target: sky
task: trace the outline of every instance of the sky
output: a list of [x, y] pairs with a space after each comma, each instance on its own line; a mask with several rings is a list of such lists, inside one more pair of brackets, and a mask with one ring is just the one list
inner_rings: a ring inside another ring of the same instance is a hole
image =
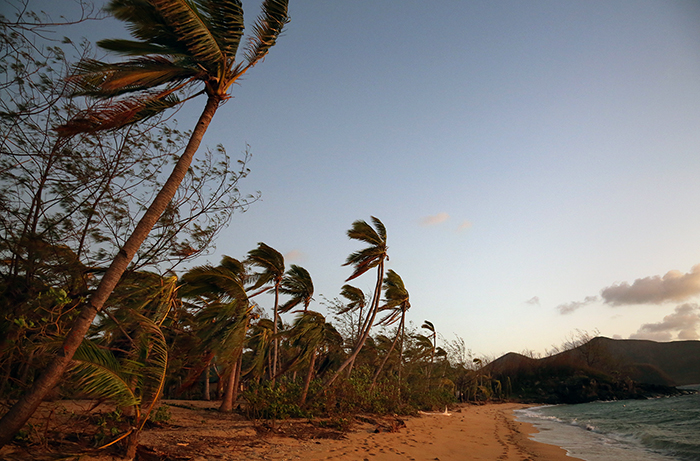
[[[252, 173], [240, 185], [242, 192], [262, 192], [262, 200], [234, 218], [203, 262], [218, 263], [224, 254], [241, 259], [261, 241], [284, 253], [286, 262], [308, 268], [317, 291], [311, 309], [328, 313], [320, 301], [337, 297], [352, 269], [341, 266], [349, 254], [363, 247], [345, 234], [355, 220], [378, 218], [386, 225], [390, 267], [401, 276], [410, 294], [411, 308], [406, 317], [417, 327], [428, 319], [448, 342], [460, 336], [475, 355], [495, 358], [508, 351], [544, 353], [579, 332], [598, 332], [605, 337], [663, 340], [700, 339], [700, 4], [692, 1], [574, 1], [360, 0], [354, 1], [290, 0], [291, 22], [266, 59], [232, 89], [232, 98], [219, 110], [203, 142], [211, 147], [221, 144], [236, 158], [250, 145]], [[65, 35], [82, 34], [93, 40], [127, 35], [123, 25], [112, 18], [61, 31]], [[191, 102], [176, 115], [182, 127], [190, 126], [205, 104], [202, 98]], [[374, 288], [374, 272], [351, 282], [369, 293]], [[258, 16], [260, 2], [245, 0], [246, 23]], [[56, 2], [32, 0], [29, 7], [56, 8]], [[272, 297], [258, 300], [269, 311]]]

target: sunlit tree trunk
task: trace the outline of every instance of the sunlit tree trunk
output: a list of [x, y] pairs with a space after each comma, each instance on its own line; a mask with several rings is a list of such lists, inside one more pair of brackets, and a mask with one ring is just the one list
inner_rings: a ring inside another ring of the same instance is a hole
[[185, 149], [167, 180], [129, 237], [108, 268], [95, 291], [83, 306], [71, 329], [66, 336], [62, 346], [30, 388], [10, 409], [0, 421], [0, 447], [10, 442], [15, 434], [22, 428], [38, 407], [46, 394], [57, 385], [70, 363], [76, 350], [82, 342], [97, 313], [101, 310], [138, 250], [174, 196], [180, 184], [185, 177], [203, 137], [221, 101], [220, 96], [210, 95], [195, 128]]
[[347, 367], [354, 362], [357, 356], [364, 345], [374, 322], [378, 309], [384, 272], [384, 261], [382, 258], [377, 267], [377, 282], [375, 288], [372, 304], [368, 313], [368, 318], [364, 325], [366, 325], [359, 340], [352, 353], [345, 361], [328, 381], [324, 384], [324, 388], [330, 386]]

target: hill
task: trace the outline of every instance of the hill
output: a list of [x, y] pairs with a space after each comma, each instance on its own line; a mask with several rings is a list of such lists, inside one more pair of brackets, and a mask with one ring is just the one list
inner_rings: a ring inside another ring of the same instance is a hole
[[535, 359], [514, 353], [509, 353], [490, 363], [482, 370], [510, 388], [512, 397], [519, 400], [549, 403], [576, 403], [597, 400], [640, 398], [656, 395], [668, 395], [678, 392], [673, 386], [700, 383], [700, 341], [681, 341], [664, 343], [642, 340], [618, 340], [602, 337], [598, 337], [577, 347], [546, 358]]

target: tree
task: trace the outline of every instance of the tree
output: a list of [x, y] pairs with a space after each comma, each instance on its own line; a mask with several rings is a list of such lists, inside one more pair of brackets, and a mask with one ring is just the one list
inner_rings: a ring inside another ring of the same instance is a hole
[[[226, 366], [228, 378], [220, 410], [224, 412], [231, 412], [237, 396], [238, 383], [241, 373], [241, 365], [244, 343], [250, 317], [251, 308], [244, 286], [246, 275], [244, 264], [233, 258], [224, 255], [220, 264], [214, 267], [208, 265], [195, 267], [183, 275], [181, 293], [183, 297], [194, 298], [201, 308], [195, 316], [197, 334], [201, 340], [202, 354], [206, 357], [204, 364], [207, 368], [213, 357], [218, 357]], [[203, 370], [197, 367], [192, 376], [199, 377]]]
[[346, 282], [356, 278], [373, 268], [377, 267], [377, 279], [370, 308], [363, 323], [360, 336], [350, 356], [344, 361], [336, 372], [324, 385], [329, 386], [334, 382], [343, 370], [351, 365], [359, 353], [368, 337], [378, 310], [384, 272], [384, 262], [387, 257], [386, 230], [382, 222], [377, 218], [372, 216], [373, 227], [363, 220], [358, 220], [353, 223], [347, 234], [350, 239], [357, 240], [365, 243], [369, 246], [348, 256], [344, 265], [352, 265], [354, 270], [351, 276], [347, 278]]
[[426, 329], [431, 332], [428, 336], [432, 342], [431, 354], [430, 363], [430, 367], [427, 375], [429, 380], [432, 372], [432, 367], [434, 362], [434, 358], [436, 349], [436, 340], [437, 334], [434, 326], [432, 322], [425, 320], [421, 327], [421, 328]]
[[324, 317], [319, 313], [312, 311], [304, 311], [297, 318], [288, 333], [291, 344], [299, 350], [287, 368], [289, 370], [294, 370], [308, 363], [308, 368], [303, 387], [299, 405], [303, 406], [305, 405], [311, 381], [314, 375], [318, 351], [323, 346], [330, 346], [342, 344], [342, 338], [340, 335], [330, 323], [326, 322]]
[[274, 291], [273, 323], [274, 325], [273, 335], [272, 380], [276, 376], [278, 364], [278, 354], [279, 344], [278, 331], [279, 311], [278, 313], [280, 288], [285, 272], [285, 268], [284, 257], [277, 251], [264, 243], [258, 242], [258, 248], [249, 251], [246, 262], [252, 266], [261, 268], [263, 271], [251, 275], [251, 280], [254, 282], [250, 290], [254, 291], [261, 288], [263, 289], [249, 296], [253, 297], [269, 291]]
[[282, 313], [288, 312], [293, 308], [300, 304], [304, 305], [304, 312], [306, 312], [313, 298], [314, 290], [313, 282], [310, 275], [307, 270], [302, 267], [292, 264], [283, 278], [280, 287], [279, 292], [283, 294], [290, 295], [291, 299], [284, 303], [278, 310]]
[[363, 310], [366, 306], [367, 301], [364, 292], [360, 289], [346, 283], [341, 289], [340, 295], [347, 299], [349, 302], [347, 303], [346, 308], [337, 312], [339, 314], [355, 310], [358, 311], [358, 317], [357, 334], [353, 339], [354, 342], [360, 339], [363, 321]]
[[124, 440], [123, 452], [126, 458], [133, 459], [136, 453], [139, 435], [160, 398], [165, 384], [168, 364], [168, 348], [162, 327], [178, 300], [176, 296], [177, 278], [173, 276], [165, 278], [150, 272], [136, 272], [129, 275], [100, 314], [100, 322], [95, 325], [90, 336], [83, 341], [74, 355], [75, 367], [73, 371], [78, 380], [81, 391], [93, 396], [114, 401], [118, 407], [130, 409], [131, 428], [101, 448], [103, 448]]
[[399, 383], [401, 380], [401, 375], [403, 351], [403, 338], [405, 335], [405, 316], [407, 311], [410, 307], [409, 294], [400, 276], [394, 271], [390, 269], [387, 273], [383, 285], [385, 292], [384, 298], [386, 302], [378, 309], [391, 311], [378, 324], [390, 325], [401, 319], [397, 331], [397, 332], [385, 357], [373, 376], [372, 386], [374, 386], [377, 379], [389, 358], [396, 345], [397, 341], [401, 336], [401, 343], [399, 347]]
[[127, 0], [112, 0], [106, 9], [117, 18], [128, 23], [135, 40], [112, 39], [99, 42], [100, 47], [131, 57], [122, 62], [110, 63], [88, 60], [79, 63], [71, 80], [75, 93], [105, 101], [89, 108], [58, 129], [59, 134], [67, 138], [81, 133], [116, 129], [145, 120], [181, 103], [177, 94], [199, 84], [205, 87], [196, 94], [206, 94], [206, 104], [185, 148], [169, 176], [103, 276], [99, 284], [81, 310], [57, 355], [32, 386], [0, 420], [0, 446], [4, 446], [26, 422], [40, 404], [41, 400], [58, 381], [66, 369], [96, 315], [102, 308], [132, 259], [168, 206], [186, 175], [201, 141], [220, 104], [228, 98], [229, 88], [268, 53], [287, 22], [287, 0], [263, 0], [261, 14], [256, 23], [242, 62], [236, 63], [236, 56], [243, 33], [243, 12], [239, 0], [165, 0], [159, 1]]

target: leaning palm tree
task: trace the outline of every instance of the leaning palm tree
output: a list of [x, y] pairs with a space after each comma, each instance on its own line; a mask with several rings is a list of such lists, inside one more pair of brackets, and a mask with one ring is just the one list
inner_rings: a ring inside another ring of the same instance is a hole
[[345, 314], [345, 313], [356, 309], [358, 312], [357, 337], [354, 337], [354, 326], [350, 329], [353, 336], [352, 341], [354, 342], [360, 337], [363, 320], [363, 311], [366, 306], [366, 298], [364, 292], [360, 289], [351, 285], [347, 284], [341, 288], [341, 295], [349, 301], [345, 306], [345, 308], [338, 311], [338, 314]]
[[347, 232], [348, 238], [364, 242], [370, 246], [349, 255], [344, 265], [352, 265], [354, 270], [351, 276], [347, 278], [346, 282], [356, 278], [373, 268], [377, 267], [377, 280], [370, 308], [362, 325], [359, 337], [350, 356], [344, 361], [334, 375], [325, 383], [326, 387], [331, 385], [337, 378], [343, 370], [352, 364], [359, 353], [368, 337], [378, 310], [379, 302], [384, 274], [384, 262], [387, 257], [386, 230], [382, 222], [377, 218], [372, 216], [373, 227], [363, 220], [355, 221]]
[[372, 383], [372, 388], [376, 383], [377, 379], [394, 349], [400, 337], [401, 339], [399, 350], [399, 382], [401, 382], [401, 375], [403, 355], [403, 340], [405, 332], [405, 316], [407, 311], [410, 307], [409, 294], [400, 276], [394, 271], [390, 269], [388, 272], [383, 285], [385, 292], [384, 298], [385, 302], [379, 309], [390, 311], [378, 324], [389, 325], [393, 324], [400, 319], [396, 334], [389, 349], [382, 362], [375, 372]]
[[420, 327], [426, 329], [431, 332], [428, 336], [432, 340], [432, 345], [430, 363], [430, 367], [427, 374], [429, 380], [432, 372], [432, 371], [436, 349], [436, 337], [437, 333], [433, 323], [427, 320], [426, 319]]
[[304, 364], [308, 364], [308, 370], [305, 378], [299, 405], [304, 406], [306, 402], [308, 391], [315, 372], [318, 350], [324, 346], [338, 345], [342, 342], [342, 338], [332, 325], [325, 320], [324, 316], [319, 313], [312, 311], [305, 311], [298, 316], [289, 332], [290, 343], [297, 349], [297, 353], [287, 366], [287, 370], [295, 370], [299, 368]]
[[[244, 286], [246, 277], [245, 266], [234, 258], [224, 256], [220, 264], [215, 267], [208, 265], [195, 267], [183, 275], [180, 292], [183, 297], [196, 299], [194, 305], [201, 308], [195, 317], [197, 333], [201, 341], [201, 352], [205, 357], [205, 367], [209, 365], [212, 358], [217, 355], [226, 366], [228, 379], [220, 408], [221, 412], [230, 412], [236, 399], [239, 379], [241, 374], [241, 362], [247, 328], [250, 318], [251, 307]], [[203, 370], [198, 369], [193, 372], [193, 376], [200, 376]]]
[[135, 40], [114, 39], [101, 41], [97, 45], [128, 57], [125, 61], [114, 63], [87, 60], [80, 63], [70, 81], [77, 94], [104, 101], [76, 117], [58, 130], [60, 135], [67, 137], [80, 133], [115, 129], [147, 119], [181, 103], [178, 94], [198, 85], [203, 88], [194, 95], [206, 94], [206, 104], [187, 145], [170, 175], [106, 271], [98, 286], [84, 305], [59, 351], [41, 375], [0, 421], [0, 446], [4, 446], [24, 425], [38, 407], [42, 399], [59, 381], [97, 314], [102, 308], [136, 253], [174, 196], [190, 166], [194, 155], [214, 115], [221, 103], [228, 99], [230, 87], [251, 68], [261, 61], [275, 43], [288, 19], [288, 0], [263, 0], [261, 14], [256, 23], [241, 61], [235, 59], [242, 40], [244, 24], [241, 0], [111, 0], [106, 9], [118, 19], [126, 22]]
[[279, 307], [279, 312], [284, 314], [300, 304], [303, 304], [304, 308], [302, 311], [307, 312], [309, 305], [313, 299], [314, 289], [313, 282], [309, 273], [305, 268], [292, 264], [283, 278], [280, 287], [280, 293], [290, 295], [292, 298]]
[[264, 243], [259, 242], [257, 248], [249, 251], [246, 263], [252, 266], [262, 269], [262, 271], [251, 275], [251, 279], [254, 283], [249, 290], [254, 291], [260, 289], [249, 296], [253, 297], [266, 292], [274, 291], [273, 324], [274, 322], [273, 337], [273, 356], [272, 371], [273, 381], [277, 373], [279, 341], [278, 335], [279, 305], [279, 293], [285, 271], [284, 257], [277, 251]]

